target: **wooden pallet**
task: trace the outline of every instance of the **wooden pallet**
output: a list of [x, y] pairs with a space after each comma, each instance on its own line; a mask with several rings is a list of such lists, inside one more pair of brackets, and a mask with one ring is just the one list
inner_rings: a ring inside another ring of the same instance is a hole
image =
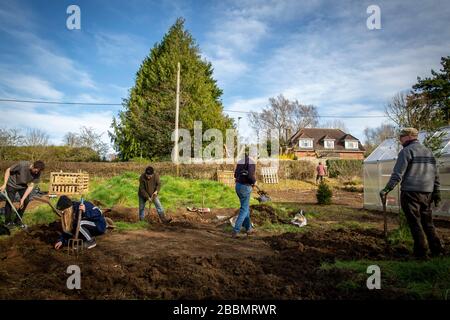
[[262, 166], [261, 171], [263, 178], [263, 182], [266, 184], [275, 184], [279, 183], [278, 172], [277, 168], [267, 167], [263, 167]]
[[75, 173], [70, 173], [60, 171], [62, 172], [51, 172], [50, 177], [49, 195], [71, 195], [84, 194], [89, 191], [89, 174], [81, 172]]
[[230, 187], [234, 188], [235, 184], [234, 172], [233, 171], [221, 170], [217, 170], [217, 181], [218, 181]]

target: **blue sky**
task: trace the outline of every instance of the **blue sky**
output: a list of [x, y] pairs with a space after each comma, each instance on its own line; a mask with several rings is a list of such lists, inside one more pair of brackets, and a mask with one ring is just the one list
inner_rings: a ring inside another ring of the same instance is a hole
[[[325, 1], [263, 0], [181, 1], [55, 0], [15, 1], [0, 2], [0, 98], [8, 98], [117, 103], [126, 97], [141, 62], [156, 42], [160, 40], [179, 16], [186, 18], [186, 26], [198, 43], [204, 58], [213, 63], [214, 75], [224, 92], [223, 101], [225, 109], [239, 111], [256, 111], [266, 106], [268, 98], [282, 93], [288, 98], [315, 105], [321, 115], [382, 115], [386, 102], [397, 92], [408, 89], [415, 83], [417, 76], [428, 76], [432, 68], [438, 70], [441, 56], [450, 55], [450, 1], [394, 1]], [[48, 106], [0, 102], [1, 127], [37, 128], [47, 131], [53, 143], [60, 144], [63, 135], [69, 131], [77, 131], [82, 126], [88, 126], [104, 133], [104, 140], [109, 141], [106, 132], [120, 107], [66, 106]], [[388, 120], [382, 118], [342, 119], [352, 134], [362, 139], [364, 127], [375, 127]], [[382, 30], [370, 30], [366, 27], [367, 7], [374, 4], [381, 8]], [[81, 30], [66, 29], [67, 6], [77, 4], [81, 10]], [[252, 135], [245, 118], [241, 120], [241, 134], [248, 137]], [[229, 112], [234, 119], [243, 114]]]

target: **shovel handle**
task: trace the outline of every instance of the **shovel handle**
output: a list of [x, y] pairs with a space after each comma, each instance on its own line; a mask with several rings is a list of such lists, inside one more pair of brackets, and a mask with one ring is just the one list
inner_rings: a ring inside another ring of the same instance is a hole
[[387, 195], [386, 195], [382, 197], [383, 212], [384, 224], [384, 235], [386, 242], [388, 237], [387, 218]]

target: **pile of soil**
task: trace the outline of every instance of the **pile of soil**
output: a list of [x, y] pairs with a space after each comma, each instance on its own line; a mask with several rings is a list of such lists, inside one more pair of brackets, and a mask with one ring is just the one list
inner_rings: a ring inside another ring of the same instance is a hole
[[252, 222], [257, 224], [260, 225], [266, 223], [264, 222], [277, 223], [288, 223], [290, 222], [286, 219], [280, 218], [273, 207], [269, 206], [265, 204], [261, 204], [257, 205], [254, 205], [250, 206], [251, 214], [251, 218]]
[[[409, 260], [410, 254], [404, 247], [394, 247], [389, 250], [385, 249], [382, 229], [331, 229], [313, 228], [301, 233], [287, 233], [276, 236], [257, 235], [235, 239], [231, 238], [230, 233], [212, 223], [202, 223], [184, 218], [174, 213], [174, 222], [168, 225], [152, 224], [147, 230], [113, 231], [97, 238], [98, 246], [77, 258], [52, 248], [61, 228], [58, 223], [30, 228], [28, 233], [21, 231], [0, 240], [0, 299], [253, 299], [371, 299], [410, 298], [402, 290], [367, 290], [364, 280], [358, 287], [351, 290], [340, 289], [339, 284], [347, 280], [356, 280], [355, 272], [343, 270], [325, 270], [320, 267], [325, 263], [332, 263], [337, 260], [374, 259]], [[79, 265], [82, 273], [82, 290], [68, 290], [66, 286], [68, 265]], [[275, 213], [267, 210], [267, 206], [254, 206], [255, 216], [260, 215], [268, 219], [274, 219]], [[446, 246], [450, 246], [450, 237], [448, 232], [442, 237]], [[231, 216], [235, 209], [224, 210], [221, 214]], [[138, 213], [132, 209], [133, 216]]]

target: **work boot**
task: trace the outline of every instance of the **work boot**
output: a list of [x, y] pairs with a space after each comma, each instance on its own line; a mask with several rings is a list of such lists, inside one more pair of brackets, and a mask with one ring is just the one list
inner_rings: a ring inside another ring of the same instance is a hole
[[12, 222], [8, 222], [5, 226], [9, 229], [13, 229], [17, 227], [18, 225], [16, 223]]
[[235, 239], [240, 237], [238, 236], [240, 235], [239, 232], [237, 232], [233, 230], [231, 237]]
[[164, 214], [160, 214], [162, 215], [159, 215], [159, 217], [161, 221], [162, 222], [166, 224], [168, 224], [173, 220], [170, 218], [166, 218]]
[[256, 231], [254, 228], [250, 228], [250, 229], [246, 231], [247, 236], [254, 235], [255, 235]]
[[94, 248], [94, 246], [95, 248], [97, 244], [96, 243], [95, 238], [93, 238], [89, 241], [84, 242], [84, 247], [89, 250], [90, 249]]

